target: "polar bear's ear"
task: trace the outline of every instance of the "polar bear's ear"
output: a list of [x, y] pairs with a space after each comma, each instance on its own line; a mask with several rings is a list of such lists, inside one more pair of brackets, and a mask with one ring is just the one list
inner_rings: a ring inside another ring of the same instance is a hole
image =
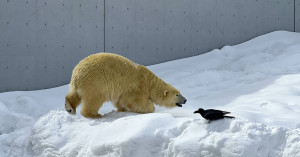
[[167, 96], [168, 92], [168, 90], [164, 90], [164, 96]]

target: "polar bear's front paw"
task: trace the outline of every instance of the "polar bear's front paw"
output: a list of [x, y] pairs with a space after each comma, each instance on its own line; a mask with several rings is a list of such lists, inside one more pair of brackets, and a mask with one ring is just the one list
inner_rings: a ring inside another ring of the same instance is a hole
[[88, 113], [81, 112], [82, 116], [83, 116], [87, 118], [93, 118], [97, 119], [102, 118], [102, 115], [100, 114], [86, 114]]
[[102, 118], [102, 115], [100, 114], [95, 115], [93, 118], [98, 118], [96, 119]]

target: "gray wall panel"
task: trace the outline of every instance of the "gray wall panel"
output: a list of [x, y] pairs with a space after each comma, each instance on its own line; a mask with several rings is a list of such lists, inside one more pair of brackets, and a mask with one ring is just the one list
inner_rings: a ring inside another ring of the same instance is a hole
[[0, 80], [0, 92], [14, 90], [28, 90], [48, 88], [63, 85], [68, 83], [70, 79], [72, 70], [79, 60], [93, 53], [104, 51], [104, 0], [92, 0], [88, 1], [80, 0], [29, 0], [25, 1], [11, 0], [1, 0], [0, 5], [0, 30], [1, 34], [0, 41], [0, 69], [1, 73]]
[[106, 2], [106, 51], [111, 52], [119, 53], [139, 63], [147, 65], [199, 54], [227, 45], [237, 44], [250, 39], [256, 36], [276, 30], [283, 30], [294, 31], [294, 9], [293, 0], [280, 0], [276, 1], [262, 0], [246, 0], [244, 1], [230, 0], [225, 1], [221, 0], [192, 0], [188, 1], [176, 0], [154, 0], [150, 1], [128, 0], [111, 0]]
[[226, 0], [228, 1], [217, 0], [217, 13], [218, 13], [216, 22], [217, 24], [217, 38], [220, 39], [216, 41], [220, 44], [214, 46], [220, 47], [224, 45], [230, 45], [239, 43], [248, 40], [252, 38], [272, 31], [279, 30], [283, 30], [294, 31], [293, 24], [294, 20], [293, 15], [293, 0], [281, 0], [277, 1], [261, 0], [244, 0], [246, 1]]

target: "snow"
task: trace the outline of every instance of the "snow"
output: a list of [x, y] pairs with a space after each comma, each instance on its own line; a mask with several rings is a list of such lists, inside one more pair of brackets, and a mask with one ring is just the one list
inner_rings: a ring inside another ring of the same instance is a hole
[[[219, 156], [232, 157], [236, 156], [251, 157], [255, 156], [290, 157], [300, 157], [300, 33], [277, 31], [253, 39], [247, 42], [233, 46], [226, 46], [201, 55], [150, 66], [147, 67], [164, 80], [177, 88], [189, 101], [181, 108], [168, 109], [156, 106], [156, 113], [144, 114], [125, 112], [121, 113], [117, 112], [110, 102], [106, 102], [99, 112], [104, 115], [102, 119], [86, 119], [79, 114], [71, 115], [64, 111], [64, 98], [68, 90], [68, 85], [45, 90], [21, 92], [23, 91], [0, 93], [0, 156], [75, 156], [146, 157], [161, 156], [170, 157], [203, 156], [212, 157]], [[237, 118], [220, 120], [209, 123], [197, 114], [192, 113], [200, 107], [206, 109], [210, 108], [230, 111]]]

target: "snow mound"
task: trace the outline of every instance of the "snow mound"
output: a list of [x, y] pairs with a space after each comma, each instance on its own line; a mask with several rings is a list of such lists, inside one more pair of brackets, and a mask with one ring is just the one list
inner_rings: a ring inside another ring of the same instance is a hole
[[[33, 151], [37, 154], [44, 154], [48, 155], [52, 154], [68, 156], [97, 156], [101, 155], [116, 156], [127, 156], [131, 155], [142, 156], [152, 156], [151, 153], [160, 153], [163, 149], [162, 145], [167, 144], [170, 137], [177, 136], [182, 132], [181, 125], [184, 125], [187, 120], [177, 120], [167, 113], [138, 114], [130, 113], [118, 113], [114, 111], [107, 114], [101, 119], [95, 120], [87, 119], [81, 116], [76, 116], [70, 115], [64, 111], [51, 111], [37, 121], [33, 128], [33, 136], [31, 136], [31, 142], [33, 146]], [[166, 132], [169, 136], [167, 137], [160, 136], [161, 132]], [[148, 153], [145, 149], [150, 151]]]
[[93, 120], [87, 119], [83, 117], [70, 115], [63, 111], [51, 111], [39, 119], [33, 127], [30, 141], [32, 145], [32, 149], [36, 155], [42, 154], [46, 156], [114, 156], [125, 157], [130, 156], [135, 157], [170, 156], [247, 156], [252, 157], [254, 152], [259, 156], [281, 156], [283, 151], [284, 156], [299, 154], [299, 134], [300, 129], [289, 132], [285, 129], [281, 127], [270, 127], [263, 124], [246, 121], [226, 119], [209, 123], [201, 119], [187, 118], [174, 118], [171, 114], [167, 113], [137, 114], [111, 112], [105, 115], [103, 119]]

